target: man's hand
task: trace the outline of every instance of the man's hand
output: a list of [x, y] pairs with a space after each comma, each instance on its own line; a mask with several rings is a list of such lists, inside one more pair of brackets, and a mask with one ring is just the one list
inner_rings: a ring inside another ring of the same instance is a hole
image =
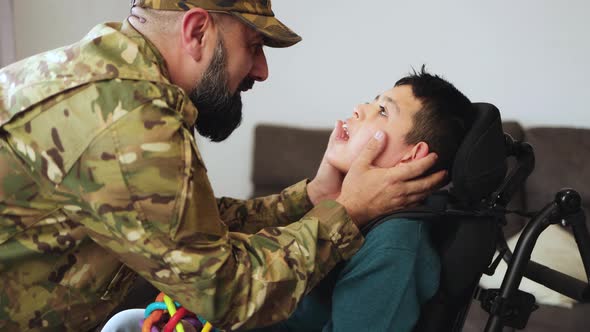
[[440, 171], [426, 177], [419, 177], [434, 165], [437, 155], [432, 153], [421, 159], [407, 163], [402, 163], [390, 168], [378, 168], [372, 165], [373, 161], [380, 153], [385, 145], [385, 135], [379, 131], [369, 142], [362, 153], [353, 163], [343, 182], [340, 196], [336, 200], [343, 205], [357, 226], [361, 227], [376, 217], [418, 204], [423, 199], [441, 186], [446, 175], [446, 171]]
[[316, 205], [323, 200], [328, 199], [336, 199], [340, 194], [344, 174], [339, 171], [327, 161], [326, 154], [334, 143], [337, 128], [341, 125], [341, 121], [338, 121], [335, 128], [332, 132], [329, 139], [327, 148], [315, 177], [307, 186], [308, 196], [313, 204]]

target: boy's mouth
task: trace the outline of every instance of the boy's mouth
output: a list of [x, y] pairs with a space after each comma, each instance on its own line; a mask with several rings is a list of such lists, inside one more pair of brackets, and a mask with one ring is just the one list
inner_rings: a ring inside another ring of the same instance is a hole
[[342, 121], [338, 121], [338, 124], [336, 134], [336, 139], [339, 140], [344, 141], [348, 141], [350, 137], [350, 136], [347, 123]]

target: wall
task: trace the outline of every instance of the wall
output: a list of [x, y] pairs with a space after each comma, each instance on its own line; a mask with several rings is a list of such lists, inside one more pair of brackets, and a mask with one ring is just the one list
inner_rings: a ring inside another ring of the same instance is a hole
[[0, 67], [8, 64], [13, 62], [16, 58], [15, 49], [14, 30], [13, 17], [12, 13], [13, 11], [13, 0], [0, 0]]
[[[250, 193], [252, 141], [254, 126], [262, 122], [305, 127], [331, 127], [336, 119], [348, 116], [354, 105], [371, 99], [378, 93], [392, 86], [395, 81], [410, 70], [425, 64], [432, 72], [441, 73], [473, 100], [492, 102], [500, 108], [504, 119], [515, 119], [527, 126], [540, 125], [590, 127], [590, 114], [586, 100], [590, 93], [588, 78], [590, 74], [590, 22], [587, 18], [590, 8], [590, 2], [582, 0], [559, 1], [541, 0], [457, 1], [341, 0], [274, 0], [273, 9], [283, 21], [304, 37], [303, 42], [289, 49], [266, 49], [271, 76], [267, 82], [255, 85], [254, 90], [244, 95], [244, 120], [242, 126], [225, 142], [215, 144], [199, 141], [208, 169], [217, 195], [247, 197]], [[76, 40], [96, 22], [108, 19], [121, 19], [128, 11], [127, 0], [94, 1], [58, 0], [47, 1], [18, 0], [16, 6], [17, 55], [22, 56]]]
[[16, 48], [17, 59], [21, 59], [46, 50], [70, 44], [82, 38], [95, 24], [107, 21], [119, 21], [126, 17], [129, 10], [129, 0], [86, 0], [82, 1], [72, 0], [15, 0], [14, 5]]

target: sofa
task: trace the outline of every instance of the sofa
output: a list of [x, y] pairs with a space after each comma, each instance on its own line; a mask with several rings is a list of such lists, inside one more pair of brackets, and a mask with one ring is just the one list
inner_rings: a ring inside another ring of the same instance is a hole
[[[510, 134], [514, 139], [529, 142], [534, 148], [536, 160], [536, 168], [519, 192], [515, 196], [508, 207], [513, 210], [537, 211], [553, 200], [555, 193], [564, 186], [576, 189], [582, 196], [584, 208], [587, 216], [587, 225], [590, 225], [590, 129], [570, 128], [551, 128], [547, 127], [525, 128], [515, 121], [503, 122], [504, 131]], [[282, 189], [304, 178], [313, 178], [323, 154], [330, 132], [326, 129], [294, 128], [268, 124], [263, 124], [256, 127], [255, 132], [252, 181], [254, 197], [278, 192]], [[590, 331], [590, 304], [574, 304], [570, 309], [562, 306], [540, 304], [540, 308], [533, 313], [524, 331]], [[463, 331], [468, 332], [483, 331], [488, 316], [481, 308], [479, 302], [473, 301]], [[504, 228], [504, 233], [507, 238], [513, 237], [525, 226], [526, 220], [509, 214], [507, 224]], [[544, 243], [538, 241], [534, 253], [540, 250]], [[581, 261], [574, 268], [581, 269]], [[506, 327], [505, 331], [513, 330]]]

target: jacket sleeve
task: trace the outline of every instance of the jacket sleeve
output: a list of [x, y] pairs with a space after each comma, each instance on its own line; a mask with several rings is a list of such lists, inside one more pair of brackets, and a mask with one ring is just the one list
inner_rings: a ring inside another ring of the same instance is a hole
[[[70, 187], [80, 187], [81, 207], [94, 217], [82, 220], [93, 240], [116, 254], [124, 263], [191, 311], [200, 314], [219, 328], [234, 330], [267, 324], [287, 318], [307, 289], [313, 286], [339, 261], [350, 258], [362, 244], [363, 238], [343, 207], [334, 201], [326, 201], [310, 210], [297, 221], [283, 227], [268, 227], [254, 234], [230, 232], [222, 220], [202, 161], [190, 130], [183, 124], [181, 114], [157, 100], [125, 113], [98, 137], [82, 155], [75, 169], [78, 179], [65, 181]], [[263, 218], [269, 220], [284, 213], [274, 212]], [[303, 213], [297, 210], [293, 216]]]
[[221, 219], [226, 223], [231, 231], [237, 231], [250, 234], [255, 233], [265, 227], [270, 227], [285, 226], [292, 222], [299, 220], [306, 213], [314, 207], [309, 199], [307, 193], [307, 179], [300, 182], [285, 189], [279, 194], [245, 200], [223, 197], [217, 199]]

